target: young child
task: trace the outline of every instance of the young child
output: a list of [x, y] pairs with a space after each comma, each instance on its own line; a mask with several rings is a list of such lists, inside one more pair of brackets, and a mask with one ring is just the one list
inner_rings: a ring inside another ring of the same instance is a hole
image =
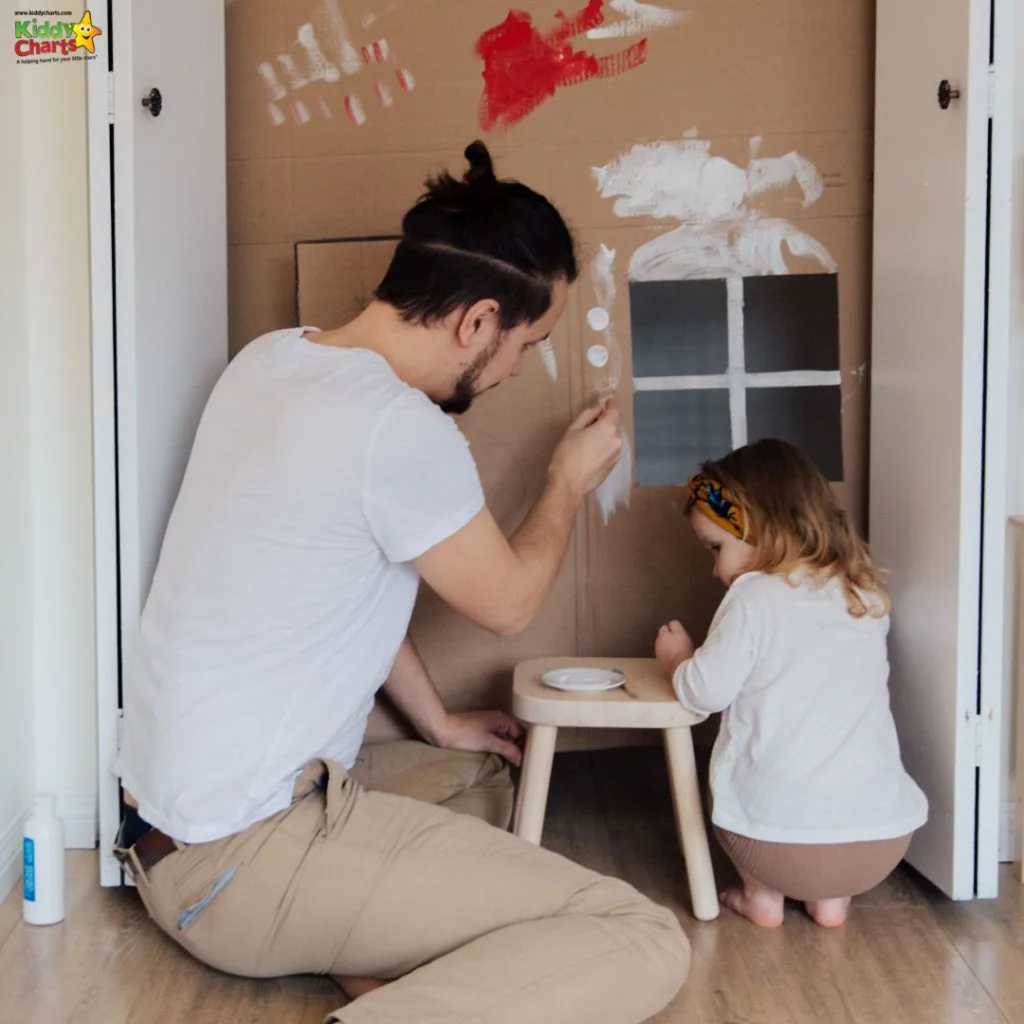
[[844, 923], [851, 898], [880, 884], [903, 859], [913, 835], [927, 820], [927, 799], [902, 766], [896, 730], [889, 706], [887, 642], [889, 602], [864, 544], [855, 534], [822, 475], [804, 454], [787, 443], [767, 439], [735, 451], [690, 480], [689, 522], [714, 559], [714, 576], [729, 588], [703, 645], [697, 650], [678, 621], [661, 627], [655, 649], [683, 706], [700, 715], [724, 712], [711, 763], [712, 819], [721, 843], [741, 875], [743, 887], [722, 893], [723, 904], [761, 926], [781, 925], [785, 898], [803, 901], [816, 923], [830, 928]]

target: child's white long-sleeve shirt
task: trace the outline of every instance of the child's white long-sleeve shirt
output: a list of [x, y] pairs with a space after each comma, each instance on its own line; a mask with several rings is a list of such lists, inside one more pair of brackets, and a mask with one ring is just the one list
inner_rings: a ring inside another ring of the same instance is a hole
[[795, 587], [782, 576], [752, 572], [739, 578], [727, 593], [713, 621], [707, 640], [675, 673], [674, 688], [682, 704], [696, 714], [724, 713], [710, 768], [715, 825], [751, 839], [791, 843], [844, 843], [901, 837], [918, 829], [927, 820], [928, 804], [923, 793], [903, 768], [888, 694], [887, 618], [853, 618], [848, 612], [841, 584], [835, 579], [821, 586], [803, 577]]

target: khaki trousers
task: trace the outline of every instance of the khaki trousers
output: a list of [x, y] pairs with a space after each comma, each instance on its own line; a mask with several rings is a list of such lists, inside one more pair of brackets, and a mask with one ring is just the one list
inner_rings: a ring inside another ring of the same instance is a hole
[[661, 1011], [681, 987], [689, 967], [689, 946], [676, 918], [620, 880], [606, 878], [497, 829], [474, 815], [505, 824], [512, 805], [506, 767], [497, 757], [435, 750], [416, 743], [370, 748], [351, 774], [332, 762], [313, 762], [300, 778], [291, 807], [239, 834], [216, 842], [182, 847], [136, 879], [140, 894], [158, 926], [196, 958], [224, 972], [255, 978], [314, 973], [397, 980], [360, 998], [326, 1019], [344, 1024], [636, 1024]]

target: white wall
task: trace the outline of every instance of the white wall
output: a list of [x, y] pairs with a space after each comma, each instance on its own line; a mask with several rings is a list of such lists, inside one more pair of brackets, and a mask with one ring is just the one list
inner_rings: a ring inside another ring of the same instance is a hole
[[20, 67], [23, 126], [26, 291], [32, 298], [27, 314], [27, 331], [31, 352], [31, 403], [36, 787], [55, 794], [72, 845], [91, 844], [95, 833], [96, 774], [91, 405], [91, 353], [86, 106], [84, 65]]
[[[25, 219], [23, 214], [22, 123], [18, 68], [10, 59], [0, 60], [0, 234], [0, 474], [0, 898], [7, 892], [20, 869], [20, 825], [30, 802], [33, 783], [33, 659], [30, 407], [29, 403], [30, 351], [27, 329], [28, 304], [24, 268]], [[10, 24], [6, 9], [1, 9], [4, 25]]]
[[[87, 174], [84, 65], [18, 66], [9, 55], [0, 62], [0, 124], [3, 174], [0, 183], [0, 457], [0, 827], [0, 895], [5, 893], [19, 865], [10, 862], [33, 791], [55, 792], [70, 846], [94, 846], [96, 831], [95, 673], [92, 539], [92, 473]], [[2, 23], [12, 24], [15, 5], [3, 0]]]

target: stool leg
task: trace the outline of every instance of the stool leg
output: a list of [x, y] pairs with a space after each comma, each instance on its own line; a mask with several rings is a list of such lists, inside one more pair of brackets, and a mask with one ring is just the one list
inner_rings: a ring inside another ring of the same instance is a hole
[[529, 728], [525, 750], [513, 830], [516, 835], [539, 846], [541, 840], [557, 734], [557, 727], [544, 725], [534, 725]]
[[664, 730], [664, 736], [674, 807], [681, 846], [684, 855], [694, 914], [698, 920], [709, 921], [719, 917], [719, 904], [702, 808], [691, 733], [689, 726]]

